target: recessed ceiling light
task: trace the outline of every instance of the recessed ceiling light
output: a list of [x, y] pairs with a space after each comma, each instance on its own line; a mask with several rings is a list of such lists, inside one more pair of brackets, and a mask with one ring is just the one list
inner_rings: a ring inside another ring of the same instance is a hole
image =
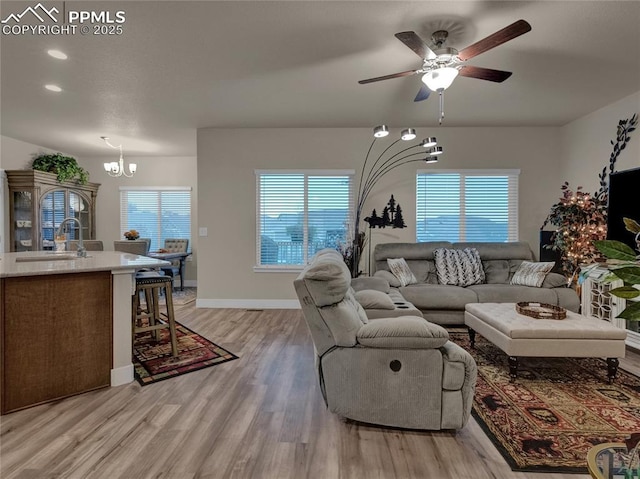
[[51, 84], [45, 85], [45, 87], [48, 90], [55, 92], [61, 92], [62, 90], [59, 86]]
[[59, 50], [51, 49], [47, 51], [48, 54], [53, 57], [59, 59], [67, 59], [68, 57], [65, 53]]

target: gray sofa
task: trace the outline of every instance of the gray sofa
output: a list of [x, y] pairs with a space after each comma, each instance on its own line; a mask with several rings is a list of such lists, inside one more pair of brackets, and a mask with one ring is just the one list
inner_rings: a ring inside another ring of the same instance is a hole
[[466, 423], [470, 415], [478, 368], [469, 353], [448, 340], [447, 330], [418, 316], [406, 316], [369, 320], [354, 296], [350, 274], [340, 254], [333, 250], [321, 250], [293, 283], [315, 347], [317, 372], [321, 391], [329, 410], [343, 417], [368, 423], [406, 428], [435, 430], [462, 428]]
[[[540, 302], [561, 306], [571, 311], [577, 312], [580, 304], [578, 295], [574, 290], [568, 287], [566, 277], [556, 273], [548, 273], [541, 288], [508, 284], [522, 261], [536, 261], [527, 242], [493, 243], [469, 243], [425, 242], [423, 243], [393, 243], [377, 244], [374, 250], [375, 268], [374, 277], [387, 280], [392, 288], [396, 287], [403, 298], [421, 311], [425, 319], [431, 322], [445, 325], [464, 324], [464, 310], [467, 303], [491, 303], [531, 301]], [[480, 255], [485, 275], [485, 283], [463, 287], [439, 284], [434, 261], [434, 252], [435, 248], [451, 248], [455, 249], [476, 248]], [[399, 281], [388, 269], [387, 258], [404, 258], [419, 283], [400, 287]]]

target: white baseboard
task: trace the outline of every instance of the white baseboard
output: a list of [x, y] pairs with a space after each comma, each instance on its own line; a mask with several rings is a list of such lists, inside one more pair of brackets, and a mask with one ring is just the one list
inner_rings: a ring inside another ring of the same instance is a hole
[[133, 381], [134, 377], [134, 371], [133, 364], [129, 364], [129, 365], [113, 369], [111, 369], [111, 387], [127, 384]]
[[270, 300], [264, 299], [260, 300], [248, 299], [196, 299], [196, 308], [221, 308], [244, 309], [300, 309], [300, 304], [298, 300]]

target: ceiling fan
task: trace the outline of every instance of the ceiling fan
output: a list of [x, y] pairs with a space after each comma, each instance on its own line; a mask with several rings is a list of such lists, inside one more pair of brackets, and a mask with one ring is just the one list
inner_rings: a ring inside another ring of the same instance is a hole
[[440, 93], [440, 124], [444, 116], [442, 92], [450, 86], [458, 74], [462, 76], [501, 83], [511, 76], [512, 72], [465, 65], [466, 61], [519, 36], [531, 30], [531, 25], [523, 19], [518, 21], [459, 51], [453, 48], [444, 46], [448, 36], [448, 32], [444, 30], [439, 30], [433, 33], [431, 39], [436, 50], [431, 49], [415, 32], [411, 31], [396, 33], [395, 36], [419, 56], [423, 62], [422, 68], [361, 80], [357, 83], [364, 84], [418, 74], [423, 74], [422, 80], [425, 85], [421, 87], [414, 101], [421, 101], [427, 99], [432, 91]]

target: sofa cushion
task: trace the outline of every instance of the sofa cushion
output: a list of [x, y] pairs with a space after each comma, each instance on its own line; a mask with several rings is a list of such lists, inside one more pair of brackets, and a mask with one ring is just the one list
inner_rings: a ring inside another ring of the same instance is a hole
[[417, 284], [400, 288], [400, 292], [405, 299], [415, 305], [418, 309], [423, 310], [439, 309], [448, 310], [463, 310], [466, 303], [473, 303], [478, 301], [477, 295], [469, 287], [465, 288], [457, 286], [445, 285], [437, 285]]
[[419, 282], [424, 282], [437, 284], [433, 253], [436, 248], [447, 248], [453, 245], [449, 242], [424, 242], [420, 243], [381, 243], [376, 245], [374, 249], [375, 271], [388, 270], [387, 258], [404, 258]]
[[434, 260], [406, 260], [409, 267], [414, 274], [418, 282], [419, 283], [438, 284], [437, 272]]
[[484, 272], [478, 251], [474, 248], [466, 248], [461, 250], [455, 249], [440, 248], [435, 250], [434, 254], [438, 280], [440, 284], [463, 286], [482, 283], [484, 280]]
[[354, 298], [352, 294], [348, 293], [344, 300], [332, 305], [322, 307], [317, 309], [325, 326], [330, 332], [333, 338], [334, 345], [342, 347], [352, 347], [356, 345], [357, 341], [356, 337], [357, 333], [362, 326], [369, 322], [364, 311]]
[[411, 284], [417, 283], [417, 279], [407, 264], [404, 258], [388, 258], [387, 263], [391, 272], [400, 282], [400, 286], [405, 286]]
[[557, 273], [550, 272], [546, 275], [541, 287], [546, 288], [568, 287], [568, 279], [564, 275]]
[[514, 274], [511, 280], [510, 284], [517, 285], [537, 287], [541, 287], [546, 276], [554, 266], [556, 262], [535, 262], [523, 261], [516, 272]]
[[524, 286], [505, 284], [483, 284], [479, 285], [473, 285], [466, 288], [472, 291], [477, 295], [477, 302], [482, 303], [499, 303], [514, 302], [512, 303], [527, 301], [542, 302], [554, 305], [558, 305], [558, 299], [557, 295], [553, 289]]
[[391, 310], [395, 308], [395, 306], [388, 294], [377, 290], [361, 290], [354, 293], [355, 298], [362, 307], [366, 309], [384, 309]]
[[452, 247], [456, 249], [475, 248], [479, 253], [483, 261], [490, 260], [524, 260], [533, 261], [533, 254], [529, 245], [527, 242], [508, 242], [504, 243], [492, 242], [461, 242], [459, 243], [454, 243]]
[[512, 276], [519, 266], [524, 260], [533, 261], [533, 254], [528, 243], [524, 242], [509, 242], [505, 243], [489, 242], [461, 242], [451, 245], [455, 249], [473, 248], [477, 249], [482, 260], [485, 277], [485, 283], [490, 284], [508, 284]]
[[406, 300], [396, 288], [391, 288], [388, 295], [393, 303], [394, 307], [393, 309], [382, 309], [368, 308], [364, 311], [369, 319], [386, 318], [404, 316], [417, 316], [421, 317], [423, 316], [422, 312], [411, 303]]
[[374, 277], [382, 279], [387, 281], [391, 287], [397, 288], [401, 286], [399, 279], [389, 271], [385, 270], [379, 270], [374, 273]]
[[380, 291], [387, 294], [390, 290], [390, 285], [388, 281], [380, 277], [360, 277], [356, 278], [351, 278], [351, 285], [354, 291], [371, 290], [375, 290]]
[[522, 262], [524, 260], [516, 259], [504, 259], [502, 260], [496, 259], [494, 260], [483, 260], [483, 267], [485, 274], [485, 283], [490, 284], [509, 284], [511, 278]]
[[316, 305], [320, 307], [334, 304], [343, 300], [347, 292], [350, 288], [351, 278], [351, 274], [344, 261], [340, 258], [324, 255], [321, 260], [318, 256], [304, 272], [304, 279], [306, 280], [308, 289]]

